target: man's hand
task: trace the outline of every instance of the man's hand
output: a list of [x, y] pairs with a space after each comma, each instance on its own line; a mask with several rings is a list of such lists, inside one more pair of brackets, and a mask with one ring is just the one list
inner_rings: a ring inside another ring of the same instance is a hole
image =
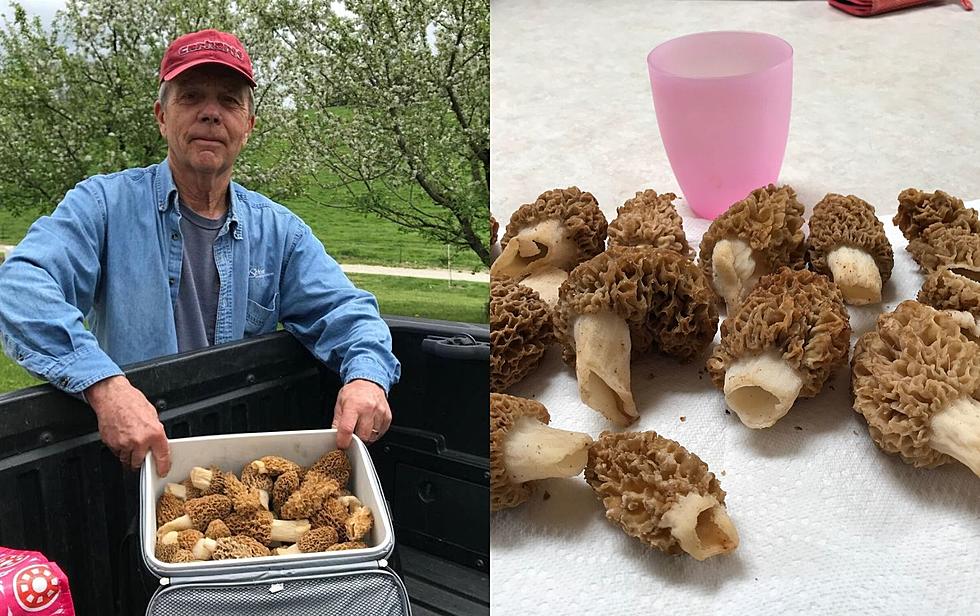
[[166, 476], [170, 469], [170, 448], [164, 428], [159, 419], [155, 408], [138, 389], [132, 386], [124, 376], [114, 376], [98, 382], [85, 390], [86, 399], [97, 415], [101, 438], [125, 466], [133, 470], [139, 470], [148, 450], [153, 450], [158, 476]]
[[384, 390], [378, 385], [370, 381], [359, 379], [355, 379], [340, 389], [334, 409], [333, 428], [338, 429], [337, 446], [342, 449], [348, 448], [352, 440], [352, 433], [356, 433], [360, 439], [366, 443], [372, 443], [382, 436], [389, 428], [392, 417]]

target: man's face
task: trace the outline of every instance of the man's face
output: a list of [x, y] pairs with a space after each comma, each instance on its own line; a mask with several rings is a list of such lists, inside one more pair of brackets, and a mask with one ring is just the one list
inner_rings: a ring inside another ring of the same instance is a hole
[[228, 68], [212, 64], [205, 64], [187, 70], [171, 81], [165, 107], [156, 102], [155, 113], [161, 134], [167, 141], [171, 160], [177, 167], [203, 174], [222, 174], [231, 168], [254, 126], [256, 116], [249, 114], [247, 94], [248, 85], [242, 76]]

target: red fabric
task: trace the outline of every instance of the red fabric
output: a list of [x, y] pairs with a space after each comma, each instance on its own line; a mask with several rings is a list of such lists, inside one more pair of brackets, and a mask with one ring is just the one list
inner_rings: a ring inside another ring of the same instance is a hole
[[76, 616], [71, 597], [67, 578], [56, 564], [49, 561], [39, 552], [23, 551], [0, 547], [0, 616]]
[[[828, 0], [829, 4], [834, 7], [850, 14], [863, 17], [870, 16], [906, 8], [913, 6], [924, 4], [933, 0]], [[967, 10], [972, 10], [973, 6], [971, 0], [960, 0], [962, 6]]]
[[174, 40], [167, 49], [161, 62], [160, 73], [160, 82], [169, 81], [184, 71], [200, 64], [215, 63], [227, 66], [239, 72], [255, 87], [252, 64], [249, 55], [238, 38], [231, 34], [212, 29], [208, 29], [181, 36]]

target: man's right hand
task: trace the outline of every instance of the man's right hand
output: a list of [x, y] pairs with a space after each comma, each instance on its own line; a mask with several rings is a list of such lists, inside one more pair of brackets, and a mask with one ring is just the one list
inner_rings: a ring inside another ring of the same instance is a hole
[[98, 382], [88, 388], [84, 392], [86, 399], [97, 415], [101, 438], [127, 468], [138, 471], [148, 451], [152, 449], [159, 477], [166, 476], [171, 466], [169, 445], [164, 428], [159, 419], [155, 408], [138, 389], [132, 386], [125, 376], [113, 376]]

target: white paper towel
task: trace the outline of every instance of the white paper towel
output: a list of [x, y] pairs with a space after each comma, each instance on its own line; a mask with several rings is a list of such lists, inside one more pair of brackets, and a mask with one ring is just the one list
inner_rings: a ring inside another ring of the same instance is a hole
[[[848, 368], [839, 369], [816, 398], [801, 400], [773, 428], [752, 431], [726, 412], [722, 393], [714, 388], [703, 366], [711, 348], [686, 366], [661, 356], [633, 363], [632, 388], [641, 417], [629, 430], [654, 430], [683, 444], [707, 463], [725, 489], [727, 508], [741, 538], [735, 553], [698, 562], [688, 556], [670, 557], [631, 538], [605, 519], [603, 509], [582, 477], [542, 481], [527, 504], [494, 514], [491, 525], [491, 610], [497, 615], [804, 614], [849, 615], [857, 614], [980, 615], [980, 479], [959, 463], [932, 470], [916, 469], [879, 450], [870, 439], [864, 418], [851, 409]], [[507, 393], [537, 399], [549, 409], [554, 427], [593, 434], [618, 429], [579, 400], [574, 370], [562, 363], [558, 347], [551, 347], [541, 368]], [[905, 249], [906, 241], [890, 221], [884, 221], [895, 252], [895, 267], [881, 305], [849, 308], [854, 338], [873, 328], [878, 314], [915, 297], [924, 279]], [[695, 244], [708, 226], [681, 206], [688, 238]]]

